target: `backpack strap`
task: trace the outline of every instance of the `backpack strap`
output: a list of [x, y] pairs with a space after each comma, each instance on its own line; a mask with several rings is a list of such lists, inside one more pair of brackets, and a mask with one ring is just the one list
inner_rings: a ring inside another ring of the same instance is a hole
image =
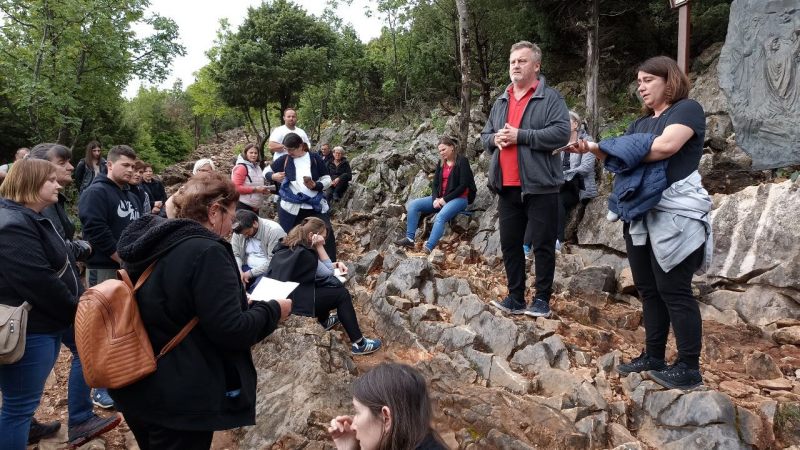
[[156, 357], [156, 361], [159, 359], [171, 350], [181, 342], [192, 330], [199, 321], [199, 317], [194, 317], [182, 328], [180, 332], [167, 343], [162, 349]]
[[[175, 336], [164, 346], [156, 357], [156, 361], [159, 359], [179, 344], [191, 331], [199, 321], [199, 317], [194, 317], [181, 329], [179, 333]], [[142, 286], [152, 273], [158, 261], [158, 259], [148, 266], [138, 279], [136, 284], [133, 288], [134, 294]], [[130, 284], [130, 279], [126, 271], [120, 269], [119, 273], [124, 277], [123, 280]]]

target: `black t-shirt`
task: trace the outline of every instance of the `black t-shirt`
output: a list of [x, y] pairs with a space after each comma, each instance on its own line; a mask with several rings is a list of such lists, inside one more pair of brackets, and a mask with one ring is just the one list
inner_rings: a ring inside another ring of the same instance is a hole
[[659, 117], [647, 116], [637, 119], [627, 129], [626, 134], [639, 133], [648, 133], [660, 135], [667, 126], [674, 124], [681, 124], [691, 128], [694, 132], [693, 136], [675, 153], [668, 159], [667, 174], [668, 185], [685, 178], [698, 168], [703, 149], [705, 130], [705, 118], [702, 106], [697, 102], [691, 99], [681, 99], [662, 113]]

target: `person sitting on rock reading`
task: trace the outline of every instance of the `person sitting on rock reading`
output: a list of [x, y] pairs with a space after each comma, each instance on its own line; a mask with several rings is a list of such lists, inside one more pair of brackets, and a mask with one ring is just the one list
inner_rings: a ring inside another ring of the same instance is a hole
[[443, 450], [447, 448], [431, 425], [433, 414], [425, 379], [417, 370], [405, 364], [391, 363], [382, 363], [357, 379], [353, 385], [353, 402], [355, 415], [338, 416], [331, 420], [328, 430], [338, 450], [360, 449], [365, 450], [392, 449], [427, 450]]
[[[314, 217], [307, 217], [291, 230], [276, 247], [266, 274], [267, 277], [281, 281], [296, 282], [300, 284], [289, 297], [294, 301], [292, 313], [297, 315], [314, 316], [327, 331], [341, 322], [351, 342], [351, 352], [355, 355], [371, 354], [381, 347], [381, 340], [363, 337], [360, 329], [350, 294], [339, 279], [335, 275], [335, 270], [339, 269], [344, 275], [348, 272], [346, 266], [339, 262], [331, 262], [324, 246], [327, 229], [325, 224], [321, 219]], [[329, 315], [333, 309], [337, 310], [337, 314]]]
[[253, 211], [239, 209], [236, 213], [236, 220], [233, 227], [233, 234], [231, 238], [231, 246], [241, 272], [242, 280], [250, 294], [268, 268], [274, 250], [280, 241], [286, 234], [277, 222], [267, 219], [258, 217]]
[[437, 166], [431, 185], [431, 195], [409, 201], [407, 205], [407, 226], [406, 235], [395, 243], [396, 245], [409, 248], [414, 247], [414, 238], [421, 214], [436, 213], [433, 226], [428, 239], [423, 248], [426, 253], [430, 253], [444, 234], [445, 225], [458, 214], [465, 210], [474, 199], [476, 194], [476, 187], [473, 173], [466, 158], [457, 151], [457, 143], [447, 136], [440, 138], [437, 148], [441, 159]]

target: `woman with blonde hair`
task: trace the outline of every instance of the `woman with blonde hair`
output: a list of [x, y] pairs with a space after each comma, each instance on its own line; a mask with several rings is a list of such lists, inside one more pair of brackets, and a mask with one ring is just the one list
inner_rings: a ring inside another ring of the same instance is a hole
[[[351, 352], [355, 355], [362, 355], [376, 352], [381, 346], [381, 340], [364, 337], [361, 332], [349, 292], [335, 275], [335, 269], [339, 269], [346, 275], [347, 267], [341, 262], [332, 263], [324, 247], [327, 230], [325, 222], [315, 217], [307, 217], [291, 230], [276, 247], [266, 276], [281, 281], [290, 281], [300, 283], [290, 296], [294, 300], [292, 313], [316, 318], [327, 331], [341, 322], [351, 342]], [[334, 308], [338, 312], [334, 315], [329, 314]]]
[[3, 396], [0, 411], [0, 449], [24, 449], [27, 445], [31, 420], [43, 394], [45, 382], [53, 367], [60, 350], [61, 336], [73, 323], [81, 287], [77, 274], [73, 271], [74, 257], [50, 221], [41, 214], [42, 210], [58, 201], [61, 187], [58, 181], [56, 165], [46, 160], [27, 159], [16, 162], [0, 187], [0, 286], [0, 306], [29, 309], [24, 352], [18, 361], [0, 365], [0, 390]]

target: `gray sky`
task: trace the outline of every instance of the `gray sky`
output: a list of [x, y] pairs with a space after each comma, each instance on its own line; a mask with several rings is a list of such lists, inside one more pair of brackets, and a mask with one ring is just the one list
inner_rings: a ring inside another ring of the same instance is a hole
[[[205, 53], [212, 45], [218, 28], [219, 19], [228, 18], [233, 30], [237, 29], [246, 16], [248, 7], [260, 5], [262, 0], [152, 0], [148, 10], [173, 19], [179, 26], [180, 40], [186, 49], [186, 56], [176, 58], [172, 64], [172, 75], [158, 87], [170, 88], [177, 79], [181, 79], [185, 88], [194, 81], [193, 73], [208, 63]], [[362, 41], [366, 42], [380, 35], [382, 25], [378, 17], [367, 18], [364, 13], [365, 7], [371, 4], [369, 0], [354, 0], [350, 6], [341, 5], [337, 11], [337, 15], [353, 25]], [[326, 4], [325, 0], [292, 0], [311, 14], [317, 16], [321, 15]], [[128, 85], [124, 94], [126, 98], [133, 98], [142, 82], [134, 77]], [[145, 35], [149, 32], [148, 27], [143, 26], [135, 29], [138, 34]]]

